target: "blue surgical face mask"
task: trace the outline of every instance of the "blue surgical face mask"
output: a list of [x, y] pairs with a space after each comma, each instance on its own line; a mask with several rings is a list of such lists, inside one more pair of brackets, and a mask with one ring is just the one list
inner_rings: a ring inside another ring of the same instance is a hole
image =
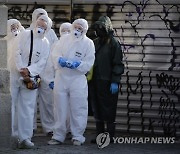
[[42, 28], [41, 27], [37, 27], [37, 34], [39, 35], [43, 35], [45, 32], [46, 31]]
[[82, 31], [78, 30], [80, 29], [75, 29], [74, 31], [74, 35], [77, 39], [78, 38], [82, 35]]

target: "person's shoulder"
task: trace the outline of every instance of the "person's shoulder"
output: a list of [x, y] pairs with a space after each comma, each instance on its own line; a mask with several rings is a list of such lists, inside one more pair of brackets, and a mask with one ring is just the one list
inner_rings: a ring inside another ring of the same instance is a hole
[[47, 32], [52, 36], [58, 37], [57, 36], [54, 30], [52, 29], [51, 29]]
[[93, 43], [93, 40], [86, 36], [85, 35], [84, 40], [90, 43]]
[[52, 28], [48, 31], [51, 33], [55, 33], [55, 32]]
[[46, 44], [48, 42], [49, 43], [48, 39], [46, 38], [48, 37], [44, 37], [43, 40]]
[[53, 29], [49, 29], [48, 33], [47, 31], [47, 36], [48, 34], [51, 35], [55, 35], [55, 31]]
[[93, 41], [94, 43], [99, 41], [99, 40], [98, 36], [97, 38], [94, 38]]
[[51, 45], [50, 44], [47, 38], [45, 36], [42, 40], [42, 42], [44, 45], [44, 47]]
[[21, 31], [18, 37], [20, 39], [26, 40], [26, 38], [30, 36], [30, 34], [31, 30], [30, 30], [24, 29], [26, 30]]
[[116, 37], [112, 36], [111, 39], [111, 41], [110, 41], [113, 46], [120, 46], [120, 42], [119, 41]]
[[25, 35], [30, 35], [31, 34], [31, 30], [27, 29], [23, 30], [20, 34]]

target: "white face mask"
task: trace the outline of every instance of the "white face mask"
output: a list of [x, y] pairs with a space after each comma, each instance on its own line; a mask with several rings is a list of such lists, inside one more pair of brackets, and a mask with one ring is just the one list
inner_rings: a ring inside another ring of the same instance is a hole
[[39, 36], [42, 36], [45, 32], [45, 30], [43, 28], [39, 27], [38, 26], [36, 31]]
[[81, 31], [77, 29], [74, 30], [74, 35], [77, 39], [78, 38], [82, 35], [82, 31]]
[[12, 31], [13, 35], [16, 37], [20, 32], [19, 30], [16, 30]]
[[69, 34], [69, 32], [65, 31], [66, 32], [61, 32], [61, 36]]

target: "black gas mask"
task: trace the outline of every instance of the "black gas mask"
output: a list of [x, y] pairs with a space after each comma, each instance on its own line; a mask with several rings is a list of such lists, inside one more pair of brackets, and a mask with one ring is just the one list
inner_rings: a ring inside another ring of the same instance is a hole
[[95, 32], [96, 30], [96, 35], [101, 38], [104, 37], [108, 36], [107, 35], [107, 33], [104, 26], [98, 24], [94, 26]]

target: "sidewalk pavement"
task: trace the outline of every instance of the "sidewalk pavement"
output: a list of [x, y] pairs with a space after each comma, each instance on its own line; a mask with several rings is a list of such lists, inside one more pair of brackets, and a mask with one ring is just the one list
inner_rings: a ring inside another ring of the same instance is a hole
[[[66, 139], [65, 143], [61, 145], [47, 145], [47, 141], [49, 141], [51, 137], [49, 137], [42, 135], [36, 136], [31, 139], [35, 143], [36, 147], [37, 148], [31, 149], [22, 149], [2, 148], [0, 150], [0, 154], [94, 154], [98, 153], [107, 154], [180, 154], [180, 143], [168, 144], [152, 144], [148, 143], [144, 144], [120, 144], [116, 143], [116, 144], [113, 143], [102, 149], [98, 148], [97, 144], [92, 144], [91, 145], [90, 140], [95, 137], [95, 134], [91, 132], [86, 132], [85, 134], [86, 140], [85, 144], [81, 146], [73, 146], [71, 141], [70, 139]], [[119, 138], [120, 136], [115, 135]]]

